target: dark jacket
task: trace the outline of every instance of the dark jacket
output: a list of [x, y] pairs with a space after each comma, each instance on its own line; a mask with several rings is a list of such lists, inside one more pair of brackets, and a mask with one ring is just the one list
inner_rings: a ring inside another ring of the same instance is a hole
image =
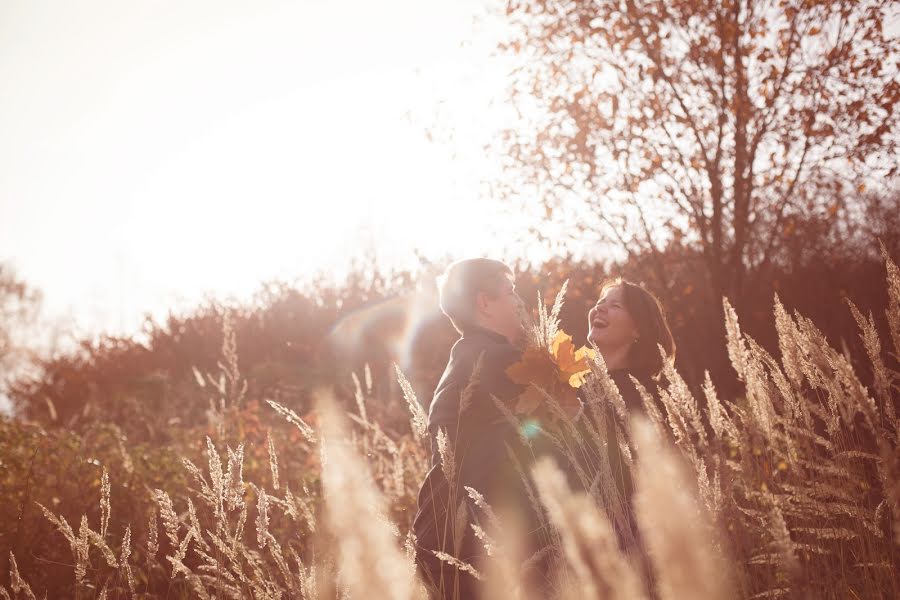
[[[610, 444], [605, 450], [610, 463], [619, 493], [630, 501], [633, 495], [633, 483], [630, 471], [618, 445]], [[628, 413], [635, 411], [641, 414], [646, 414], [643, 402], [637, 389], [631, 379], [631, 373], [623, 369], [614, 369], [609, 372], [611, 378], [617, 386], [625, 404]], [[588, 445], [587, 452], [596, 458], [601, 449], [596, 447], [592, 436], [585, 434], [585, 428], [589, 422], [597, 429], [598, 424], [595, 418], [595, 413], [585, 407], [578, 424]], [[602, 407], [605, 415], [605, 425], [599, 433], [605, 439], [613, 439], [615, 432], [615, 423], [619, 423], [621, 428], [621, 420], [609, 402]], [[655, 383], [648, 378], [635, 376], [655, 401]], [[636, 453], [632, 448], [632, 459], [636, 458]]]
[[[599, 428], [593, 411], [585, 409], [576, 423], [585, 445], [581, 456], [584, 460], [578, 460], [589, 478], [595, 474], [601, 454], [605, 454], [608, 459], [614, 484], [617, 492], [625, 501], [627, 523], [613, 523], [621, 550], [634, 552], [641, 557], [641, 566], [646, 577], [652, 580], [652, 572], [639, 527], [635, 517], [633, 501], [635, 492], [632, 471], [622, 453], [620, 446], [616, 443], [609, 443], [599, 448], [592, 437], [587, 432], [588, 424], [592, 425], [598, 432], [602, 441], [615, 439], [615, 423], [619, 423], [621, 432], [621, 420], [610, 403], [606, 403], [601, 409], [605, 417], [605, 426]], [[640, 394], [631, 379], [632, 374], [625, 370], [620, 369], [610, 371], [610, 376], [618, 388], [623, 399], [628, 413], [636, 412], [646, 416], [646, 410]], [[656, 391], [656, 383], [648, 377], [635, 376], [651, 396], [658, 410], [662, 411]], [[631, 455], [634, 465], [639, 459], [635, 449], [631, 447]], [[573, 482], [579, 480], [571, 470], [568, 478]]]
[[[453, 595], [447, 580], [455, 581], [461, 598], [477, 596], [474, 580], [434, 559], [433, 550], [442, 551], [480, 568], [484, 552], [482, 544], [473, 534], [467, 523], [460, 548], [454, 548], [452, 515], [463, 501], [471, 507], [465, 487], [471, 487], [478, 491], [493, 508], [524, 505], [525, 494], [519, 477], [508, 454], [507, 445], [515, 450], [519, 445], [517, 431], [503, 416], [491, 397], [510, 401], [526, 388], [510, 382], [505, 373], [506, 368], [520, 359], [522, 353], [504, 337], [477, 326], [466, 332], [453, 346], [447, 366], [436, 389], [429, 413], [429, 429], [432, 453], [431, 466], [418, 494], [418, 509], [413, 526], [417, 541], [417, 561], [425, 577], [437, 583], [442, 579], [447, 596]], [[438, 429], [443, 429], [453, 450], [456, 466], [453, 490], [449, 485], [442, 468], [437, 439]], [[477, 517], [484, 524], [484, 516], [478, 509], [466, 508], [468, 524]], [[481, 355], [481, 366], [473, 376], [473, 370]], [[461, 411], [461, 397], [467, 399]]]

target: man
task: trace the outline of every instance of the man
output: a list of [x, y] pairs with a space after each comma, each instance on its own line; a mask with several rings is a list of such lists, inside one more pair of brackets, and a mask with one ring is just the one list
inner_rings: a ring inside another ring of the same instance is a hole
[[[465, 487], [475, 488], [494, 509], [522, 505], [525, 495], [507, 452], [507, 443], [512, 447], [518, 445], [517, 434], [496, 406], [492, 396], [502, 400], [512, 399], [525, 389], [506, 378], [505, 369], [521, 358], [520, 343], [524, 341], [522, 321], [523, 302], [515, 291], [512, 270], [502, 262], [482, 258], [459, 261], [451, 265], [439, 281], [440, 307], [462, 336], [452, 348], [447, 366], [436, 389], [429, 413], [429, 429], [432, 451], [431, 467], [420, 490], [414, 528], [417, 539], [417, 562], [424, 579], [440, 592], [440, 598], [479, 598], [478, 582], [472, 575], [437, 558], [433, 551], [443, 552], [480, 570], [485, 554], [482, 544], [473, 534], [471, 524], [476, 511], [471, 510]], [[452, 465], [444, 464], [438, 442], [440, 430], [446, 437], [444, 456]]]

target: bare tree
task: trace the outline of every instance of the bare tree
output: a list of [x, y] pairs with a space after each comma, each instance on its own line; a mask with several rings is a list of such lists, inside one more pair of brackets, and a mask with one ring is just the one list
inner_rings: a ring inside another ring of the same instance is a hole
[[754, 0], [509, 0], [507, 11], [513, 32], [503, 48], [519, 57], [509, 94], [520, 120], [504, 134], [497, 148], [508, 162], [498, 191], [506, 198], [540, 195], [542, 218], [567, 223], [560, 229], [572, 236], [594, 235], [623, 247], [629, 254], [658, 253], [674, 242], [694, 247], [701, 255], [714, 293], [737, 299], [775, 259], [779, 246], [792, 236], [791, 217], [815, 211], [834, 216], [839, 210], [833, 199], [859, 195], [898, 177], [898, 113], [894, 110], [900, 97], [900, 39], [883, 25], [898, 14], [895, 3], [874, 1]]

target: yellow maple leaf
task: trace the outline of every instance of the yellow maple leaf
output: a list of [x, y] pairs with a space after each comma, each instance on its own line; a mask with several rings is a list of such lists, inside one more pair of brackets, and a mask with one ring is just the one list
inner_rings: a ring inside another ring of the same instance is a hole
[[575, 364], [576, 370], [571, 375], [568, 384], [574, 388], [580, 388], [585, 381], [586, 376], [591, 372], [590, 366], [590, 362], [594, 360], [595, 356], [595, 351], [594, 349], [583, 346], [575, 352]]
[[560, 330], [553, 339], [551, 347], [551, 353], [559, 371], [559, 379], [575, 388], [579, 387], [584, 383], [584, 378], [590, 371], [589, 360], [593, 358], [593, 350], [583, 346], [576, 351], [571, 336]]

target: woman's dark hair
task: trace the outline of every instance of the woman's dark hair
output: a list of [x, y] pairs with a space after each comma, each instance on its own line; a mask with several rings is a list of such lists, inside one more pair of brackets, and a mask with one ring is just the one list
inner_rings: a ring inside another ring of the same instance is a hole
[[603, 282], [600, 289], [600, 297], [608, 288], [617, 287], [622, 288], [625, 307], [638, 328], [638, 339], [632, 346], [628, 355], [628, 370], [640, 377], [658, 377], [665, 365], [658, 346], [662, 346], [668, 362], [673, 362], [675, 357], [675, 343], [661, 305], [657, 297], [640, 285], [620, 278], [610, 278]]
[[442, 312], [449, 318], [456, 329], [461, 334], [474, 325], [476, 297], [479, 292], [496, 293], [503, 277], [513, 277], [513, 270], [503, 262], [485, 258], [459, 260], [450, 265], [438, 279], [439, 301]]

